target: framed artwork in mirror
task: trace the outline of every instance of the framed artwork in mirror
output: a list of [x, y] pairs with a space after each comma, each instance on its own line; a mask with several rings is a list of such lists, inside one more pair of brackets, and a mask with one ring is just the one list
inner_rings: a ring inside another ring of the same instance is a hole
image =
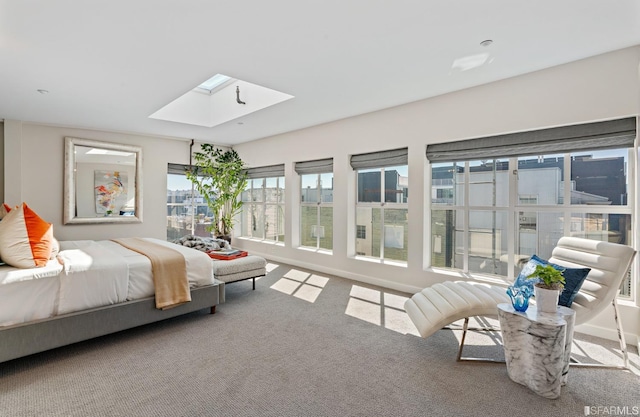
[[65, 137], [64, 196], [64, 224], [129, 223], [142, 223], [142, 148], [137, 146], [69, 137]]

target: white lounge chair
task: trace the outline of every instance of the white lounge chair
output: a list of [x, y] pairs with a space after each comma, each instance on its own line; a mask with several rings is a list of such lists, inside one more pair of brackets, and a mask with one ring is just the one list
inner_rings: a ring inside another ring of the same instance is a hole
[[[597, 315], [612, 303], [624, 363], [623, 368], [628, 368], [628, 357], [623, 329], [619, 316], [616, 299], [620, 286], [630, 267], [636, 252], [633, 248], [625, 245], [572, 237], [562, 237], [552, 252], [552, 256], [549, 261], [558, 265], [571, 268], [587, 267], [592, 268], [570, 307], [576, 311], [576, 326], [588, 321]], [[464, 318], [463, 333], [457, 360], [485, 360], [474, 358], [462, 358], [462, 351], [467, 330], [469, 317], [478, 316], [496, 316], [498, 303], [511, 302], [503, 287], [464, 281], [454, 281], [435, 284], [420, 291], [405, 302], [405, 310], [416, 326], [421, 336], [426, 338], [445, 326]]]

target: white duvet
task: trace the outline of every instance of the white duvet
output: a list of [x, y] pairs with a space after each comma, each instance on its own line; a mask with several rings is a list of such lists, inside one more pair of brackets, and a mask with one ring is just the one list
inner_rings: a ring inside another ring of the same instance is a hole
[[[52, 260], [44, 268], [20, 269], [7, 266], [0, 266], [0, 326], [6, 326], [107, 305], [115, 304], [125, 301], [149, 297], [155, 295], [151, 270], [151, 263], [147, 257], [111, 241], [83, 241], [61, 241], [58, 260]], [[185, 258], [189, 283], [191, 288], [213, 283], [212, 261], [205, 253], [157, 239], [148, 238], [144, 239], [168, 247], [181, 252]]]

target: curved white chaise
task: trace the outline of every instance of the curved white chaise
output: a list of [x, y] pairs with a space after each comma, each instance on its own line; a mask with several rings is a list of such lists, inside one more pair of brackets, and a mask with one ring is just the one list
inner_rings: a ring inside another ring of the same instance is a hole
[[[630, 267], [636, 252], [633, 248], [626, 245], [573, 237], [561, 237], [553, 251], [549, 262], [571, 268], [592, 268], [570, 307], [576, 311], [576, 326], [586, 322], [597, 315], [609, 305], [613, 304], [615, 320], [620, 338], [620, 344], [625, 356], [625, 366], [628, 366], [626, 346], [617, 308], [616, 297], [622, 282]], [[465, 281], [449, 281], [432, 285], [415, 294], [405, 302], [405, 309], [422, 337], [426, 338], [445, 326], [461, 319], [476, 316], [497, 316], [497, 303], [511, 302], [504, 287]], [[469, 321], [465, 320], [465, 332]], [[462, 345], [458, 356], [460, 360]], [[464, 335], [461, 344], [464, 344]]]
[[424, 289], [406, 301], [404, 306], [407, 313], [424, 339], [444, 327], [458, 320], [475, 316], [497, 315], [497, 304], [511, 301], [505, 292], [507, 288], [474, 282], [462, 281], [449, 281], [442, 283], [438, 283]]

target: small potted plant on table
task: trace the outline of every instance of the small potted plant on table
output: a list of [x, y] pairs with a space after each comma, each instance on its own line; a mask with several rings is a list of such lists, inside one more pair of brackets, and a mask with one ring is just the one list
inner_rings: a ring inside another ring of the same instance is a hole
[[552, 265], [546, 264], [548, 265], [536, 265], [535, 271], [526, 278], [539, 278], [540, 282], [536, 283], [534, 287], [536, 303], [538, 311], [542, 312], [555, 313], [557, 307], [559, 295], [565, 284], [565, 279], [563, 275], [563, 270], [556, 269]]

